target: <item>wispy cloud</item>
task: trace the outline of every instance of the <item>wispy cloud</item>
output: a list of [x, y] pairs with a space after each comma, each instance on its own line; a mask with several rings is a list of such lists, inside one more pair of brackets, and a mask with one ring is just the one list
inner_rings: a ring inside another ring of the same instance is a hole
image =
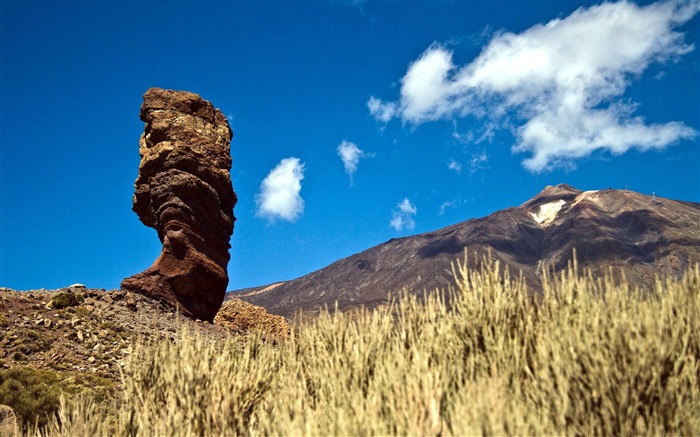
[[401, 202], [398, 203], [396, 207], [392, 212], [392, 218], [389, 225], [397, 231], [400, 231], [404, 229], [412, 230], [415, 226], [415, 222], [413, 218], [417, 212], [417, 208], [412, 204], [408, 198], [404, 198]]
[[370, 0], [329, 0], [330, 4], [334, 5], [345, 6], [349, 6], [361, 8], [364, 4], [368, 2]]
[[451, 158], [448, 162], [448, 169], [452, 170], [458, 173], [459, 174], [461, 174], [462, 167], [461, 163]]
[[344, 165], [345, 171], [348, 175], [352, 184], [354, 172], [356, 172], [358, 164], [361, 158], [369, 157], [373, 156], [363, 151], [355, 144], [349, 141], [343, 140], [336, 150]]
[[389, 122], [393, 118], [400, 115], [398, 105], [393, 102], [383, 102], [379, 99], [373, 96], [369, 98], [367, 104], [368, 108], [372, 116], [373, 116], [378, 120], [385, 123]]
[[488, 155], [482, 151], [481, 153], [475, 154], [470, 158], [469, 165], [469, 173], [472, 174], [476, 172], [485, 168], [485, 164], [488, 160]]
[[439, 215], [442, 216], [444, 215], [447, 209], [451, 208], [455, 208], [459, 203], [456, 199], [451, 201], [446, 201], [441, 204], [439, 208]]
[[619, 155], [632, 148], [642, 150], [661, 149], [680, 140], [696, 138], [697, 132], [681, 122], [649, 123], [634, 114], [637, 105], [621, 97], [633, 80], [639, 78], [650, 64], [672, 61], [692, 51], [695, 47], [685, 43], [683, 34], [673, 29], [691, 19], [700, 9], [700, 0], [667, 0], [644, 6], [622, 1], [578, 9], [567, 17], [536, 25], [519, 34], [505, 32], [497, 33], [471, 63], [461, 66], [453, 64], [453, 52], [441, 44], [433, 44], [410, 66], [401, 81], [400, 100], [387, 102], [371, 96], [367, 103], [370, 113], [384, 124], [394, 118], [413, 124], [465, 116], [485, 118], [494, 123], [515, 123], [516, 142], [512, 151], [532, 155], [523, 161], [523, 166], [534, 173], [571, 163], [600, 149]]
[[279, 218], [292, 222], [299, 218], [304, 209], [304, 200], [300, 197], [301, 182], [304, 178], [305, 165], [296, 157], [290, 157], [281, 160], [279, 164], [270, 172], [262, 182], [256, 197], [257, 210], [256, 215], [274, 221]]

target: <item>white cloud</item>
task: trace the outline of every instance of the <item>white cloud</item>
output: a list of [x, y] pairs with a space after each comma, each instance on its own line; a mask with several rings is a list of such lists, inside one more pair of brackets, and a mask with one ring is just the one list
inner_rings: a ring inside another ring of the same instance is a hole
[[396, 207], [392, 212], [392, 218], [390, 222], [391, 227], [398, 231], [405, 229], [412, 230], [415, 226], [415, 222], [413, 218], [417, 212], [417, 208], [412, 204], [408, 198], [404, 198], [401, 202], [398, 203]]
[[279, 164], [270, 172], [262, 182], [256, 197], [257, 210], [256, 215], [273, 221], [279, 218], [292, 222], [296, 220], [304, 211], [304, 202], [300, 195], [301, 182], [304, 178], [305, 165], [296, 157], [290, 157], [281, 160]]
[[345, 171], [352, 181], [354, 173], [356, 172], [358, 164], [361, 158], [367, 157], [371, 156], [360, 149], [359, 149], [357, 145], [351, 142], [343, 140], [336, 150], [342, 160], [344, 165]]
[[482, 151], [481, 153], [472, 155], [469, 162], [469, 169], [470, 175], [474, 173], [485, 168], [484, 164], [488, 161], [488, 155]]
[[439, 210], [439, 216], [443, 216], [448, 208], [453, 208], [457, 206], [458, 202], [459, 201], [453, 200], [451, 201], [446, 201], [441, 204]]
[[697, 132], [679, 121], [651, 125], [633, 114], [636, 105], [621, 98], [631, 81], [639, 77], [650, 64], [675, 60], [693, 50], [693, 46], [685, 43], [683, 34], [673, 29], [691, 19], [700, 9], [700, 0], [682, 1], [667, 0], [641, 7], [626, 1], [581, 8], [567, 17], [536, 25], [519, 34], [505, 32], [496, 34], [473, 62], [459, 67], [452, 62], [452, 51], [435, 43], [410, 65], [403, 79], [398, 102], [385, 102], [372, 96], [368, 102], [370, 113], [385, 124], [394, 117], [414, 124], [469, 115], [504, 121], [514, 117], [519, 126], [515, 131], [516, 141], [512, 151], [531, 154], [522, 164], [530, 171], [537, 172], [568, 164], [599, 149], [620, 155], [631, 148], [643, 150], [664, 148], [678, 140], [696, 138]]
[[370, 112], [376, 119], [385, 123], [389, 122], [393, 118], [398, 115], [397, 108], [397, 104], [390, 102], [383, 102], [379, 99], [372, 96], [368, 101], [367, 105]]
[[448, 169], [453, 170], [459, 174], [461, 174], [462, 167], [461, 163], [453, 159], [450, 159], [448, 163]]

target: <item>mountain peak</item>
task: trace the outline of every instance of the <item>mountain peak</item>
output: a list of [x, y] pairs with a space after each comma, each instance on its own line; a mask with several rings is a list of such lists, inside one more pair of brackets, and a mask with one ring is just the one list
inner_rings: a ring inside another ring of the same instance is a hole
[[454, 284], [451, 263], [469, 253], [468, 268], [476, 268], [484, 256], [498, 260], [517, 276], [520, 271], [530, 291], [536, 292], [542, 288], [542, 277], [550, 268], [557, 271], [567, 268], [575, 250], [579, 266], [591, 270], [595, 277], [611, 272], [618, 277], [623, 272], [631, 286], [643, 288], [654, 281], [655, 275], [679, 276], [700, 261], [700, 204], [649, 196], [631, 191], [610, 189], [583, 191], [565, 184], [547, 187], [521, 206], [497, 211], [486, 217], [470, 220], [431, 232], [392, 240], [336, 262], [322, 269], [263, 292], [239, 296], [243, 300], [264, 307], [271, 313], [292, 317], [296, 310], [313, 312], [324, 306], [346, 310], [361, 306], [373, 308], [386, 304], [388, 294], [404, 289], [419, 295], [437, 289], [445, 289]]
[[540, 204], [553, 202], [560, 200], [568, 201], [573, 199], [577, 196], [582, 193], [582, 191], [566, 184], [561, 183], [555, 186], [548, 185], [539, 193], [537, 195], [520, 206], [523, 207], [532, 207]]

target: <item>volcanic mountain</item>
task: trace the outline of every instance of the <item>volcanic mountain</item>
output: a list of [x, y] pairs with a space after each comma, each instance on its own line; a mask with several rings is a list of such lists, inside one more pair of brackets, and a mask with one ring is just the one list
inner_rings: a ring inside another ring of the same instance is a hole
[[610, 269], [615, 277], [623, 273], [631, 284], [643, 287], [653, 281], [656, 275], [680, 276], [687, 268], [700, 262], [700, 203], [673, 200], [622, 190], [582, 191], [564, 184], [548, 187], [524, 204], [498, 211], [484, 218], [472, 219], [432, 232], [391, 240], [362, 252], [340, 260], [322, 269], [291, 281], [228, 293], [247, 302], [264, 307], [271, 313], [292, 317], [296, 311], [313, 312], [324, 306], [346, 310], [362, 306], [373, 308], [386, 303], [390, 294], [405, 289], [418, 294], [445, 288], [454, 283], [451, 265], [456, 259], [463, 259], [467, 250], [469, 266], [476, 266], [485, 255], [500, 261], [515, 276], [521, 271], [530, 291], [537, 292], [541, 287], [541, 278], [546, 272], [563, 270], [572, 259], [574, 251], [580, 268], [591, 269], [594, 275], [600, 276]]

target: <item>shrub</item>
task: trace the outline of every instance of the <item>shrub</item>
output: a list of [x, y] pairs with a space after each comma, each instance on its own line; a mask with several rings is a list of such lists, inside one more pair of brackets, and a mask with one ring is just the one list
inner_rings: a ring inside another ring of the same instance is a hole
[[501, 274], [498, 263], [488, 263], [479, 271], [468, 271], [461, 265], [456, 265], [457, 287], [448, 294], [452, 304], [449, 308], [439, 293], [422, 301], [406, 295], [384, 312], [359, 311], [351, 316], [322, 312], [317, 319], [297, 324], [295, 334], [287, 341], [272, 345], [256, 335], [215, 341], [183, 331], [176, 341], [136, 345], [123, 374], [123, 403], [104, 417], [88, 402], [64, 404], [61, 423], [54, 419], [51, 430], [54, 435], [104, 434], [135, 435], [463, 435], [480, 434], [513, 435], [700, 435], [700, 266], [687, 272], [681, 280], [657, 280], [653, 296], [642, 296], [609, 278], [597, 279], [577, 271], [576, 266], [545, 283], [542, 299], [530, 299], [523, 281]]
[[55, 309], [60, 309], [77, 306], [83, 303], [84, 299], [84, 295], [70, 292], [60, 292], [52, 298], [50, 302], [50, 306]]
[[8, 405], [15, 410], [22, 422], [28, 425], [37, 423], [41, 426], [46, 425], [51, 417], [58, 411], [60, 393], [61, 395], [60, 379], [57, 373], [51, 371], [39, 370], [27, 367], [16, 367], [0, 371], [0, 403]]
[[81, 395], [83, 399], [88, 399], [93, 411], [104, 411], [104, 406], [111, 403], [114, 397], [114, 383], [108, 379], [88, 374], [76, 374], [37, 369], [30, 367], [15, 367], [8, 369], [0, 370], [0, 404], [8, 405], [16, 411], [24, 428], [28, 430], [44, 427], [48, 424], [55, 423], [56, 417], [59, 410], [61, 395], [66, 394], [72, 396]]
[[53, 339], [35, 330], [27, 329], [22, 329], [12, 332], [14, 339], [5, 346], [9, 349], [14, 348], [14, 354], [18, 357], [25, 357], [40, 352], [46, 351], [50, 349], [53, 343]]

